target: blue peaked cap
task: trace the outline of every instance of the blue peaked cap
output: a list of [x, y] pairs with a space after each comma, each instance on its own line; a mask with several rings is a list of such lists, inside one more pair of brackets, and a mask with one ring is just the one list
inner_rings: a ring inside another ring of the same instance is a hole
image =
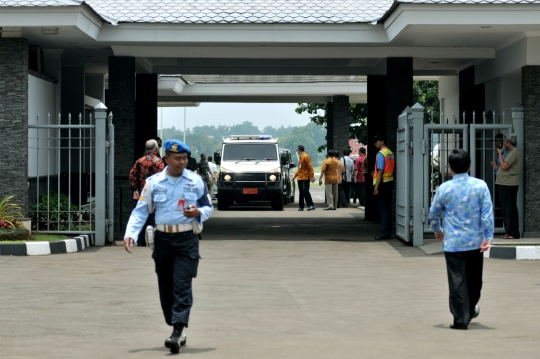
[[166, 141], [165, 140], [164, 145], [165, 151], [176, 153], [185, 153], [190, 152], [190, 150], [188, 146], [183, 142], [179, 140], [174, 139], [170, 139]]

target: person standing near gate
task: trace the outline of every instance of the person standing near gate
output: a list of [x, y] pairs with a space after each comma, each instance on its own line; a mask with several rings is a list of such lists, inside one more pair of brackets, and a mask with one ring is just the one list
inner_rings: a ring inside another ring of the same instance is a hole
[[137, 205], [131, 215], [127, 225], [124, 242], [125, 250], [129, 253], [149, 214], [149, 202], [155, 206], [155, 235], [153, 257], [157, 274], [161, 306], [167, 324], [174, 327], [171, 336], [165, 341], [165, 345], [172, 353], [178, 353], [181, 345], [180, 340], [184, 327], [188, 327], [190, 312], [193, 303], [192, 290], [192, 279], [196, 277], [199, 260], [199, 236], [193, 232], [212, 215], [213, 209], [207, 188], [201, 177], [186, 169], [188, 162], [187, 153], [190, 149], [180, 140], [171, 139], [164, 142], [168, 166], [163, 171], [149, 178], [142, 192]]
[[376, 197], [380, 215], [381, 227], [380, 235], [376, 236], [375, 239], [378, 240], [390, 239], [392, 230], [392, 215], [391, 204], [394, 181], [395, 158], [393, 152], [385, 145], [385, 139], [381, 136], [376, 136], [374, 139], [375, 146], [379, 151], [376, 156], [374, 172], [373, 173], [373, 181], [374, 191], [373, 193]]
[[[325, 189], [326, 201], [328, 206], [322, 210], [336, 210], [337, 206], [338, 197], [338, 169], [339, 161], [334, 158], [334, 150], [328, 150], [327, 155], [327, 159], [323, 163], [321, 167], [321, 171], [319, 179], [319, 185], [322, 185], [324, 177], [325, 185]], [[339, 176], [342, 176], [340, 171]]]
[[315, 210], [315, 208], [310, 192], [310, 182], [315, 182], [314, 170], [312, 165], [310, 156], [306, 153], [303, 145], [298, 145], [297, 152], [299, 157], [297, 170], [293, 176], [293, 182], [296, 178], [298, 182], [299, 194], [299, 207], [298, 211], [304, 211], [304, 199], [308, 211]]
[[361, 147], [359, 151], [359, 156], [356, 160], [355, 164], [354, 177], [355, 195], [353, 200], [353, 204], [355, 204], [358, 198], [358, 208], [365, 207], [365, 179], [364, 175], [365, 171], [366, 155], [366, 151], [365, 147]]
[[[157, 141], [152, 139], [147, 141], [145, 147], [145, 155], [136, 161], [129, 174], [129, 182], [133, 192], [133, 199], [138, 201], [140, 192], [145, 185], [147, 178], [163, 170], [165, 166], [161, 158], [158, 156], [160, 147]], [[147, 246], [143, 232], [139, 237], [137, 242], [138, 246]], [[145, 227], [150, 223], [146, 223], [144, 227]]]
[[[437, 190], [429, 212], [429, 222], [438, 240], [444, 241], [443, 247], [445, 254], [449, 286], [449, 300], [450, 310], [455, 319], [449, 328], [466, 330], [471, 320], [477, 317], [481, 311], [478, 303], [481, 295], [483, 264], [483, 253], [490, 247], [493, 237], [494, 230], [493, 209], [490, 192], [487, 185], [484, 181], [469, 176], [471, 161], [469, 154], [461, 149], [454, 149], [449, 157], [449, 165], [453, 179], [442, 184]], [[441, 219], [444, 219], [444, 230], [441, 226]]]
[[346, 208], [350, 204], [351, 184], [353, 182], [354, 168], [354, 161], [350, 157], [351, 150], [347, 149], [342, 151], [343, 155], [339, 160], [343, 164], [344, 170], [342, 177], [342, 183], [338, 185], [339, 199], [338, 204], [338, 208]]
[[[507, 239], [516, 239], [520, 238], [519, 223], [519, 218], [517, 204], [517, 196], [519, 185], [519, 177], [521, 169], [521, 154], [517, 146], [517, 139], [516, 135], [511, 133], [506, 135], [502, 148], [498, 147], [498, 159], [500, 164], [495, 182], [497, 186], [500, 199], [504, 225], [506, 233], [502, 238]], [[504, 158], [504, 148], [509, 150]]]

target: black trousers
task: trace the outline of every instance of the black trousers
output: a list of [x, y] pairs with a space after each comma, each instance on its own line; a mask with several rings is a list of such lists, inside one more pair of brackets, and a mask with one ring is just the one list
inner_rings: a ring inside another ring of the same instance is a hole
[[357, 182], [353, 184], [354, 191], [353, 204], [357, 199], [358, 201], [360, 206], [365, 206], [365, 182]]
[[511, 236], [515, 238], [520, 238], [519, 223], [519, 218], [517, 204], [517, 195], [519, 186], [513, 186], [497, 185], [501, 204], [502, 214], [504, 226], [506, 233]]
[[394, 181], [388, 182], [383, 182], [379, 184], [378, 191], [378, 195], [374, 197], [376, 197], [380, 215], [380, 219], [381, 229], [380, 236], [384, 238], [391, 236], [392, 228], [392, 213], [391, 204]]
[[343, 189], [345, 197], [345, 205], [347, 205], [347, 207], [350, 203], [351, 183], [352, 182], [343, 181], [342, 184]]
[[200, 258], [198, 249], [199, 241], [198, 235], [194, 234], [192, 231], [172, 234], [155, 231], [155, 237], [154, 250], [152, 256], [155, 263], [155, 270], [158, 278], [158, 282], [161, 306], [165, 320], [168, 325], [181, 324], [188, 326], [190, 311], [193, 303], [192, 288], [192, 279], [197, 276], [198, 263]]
[[299, 194], [299, 208], [303, 209], [304, 207], [304, 200], [307, 207], [309, 207], [314, 206], [314, 205], [311, 194], [309, 189], [310, 185], [310, 181], [308, 180], [298, 180]]
[[449, 299], [450, 310], [454, 317], [454, 325], [467, 327], [471, 320], [471, 313], [474, 313], [475, 306], [479, 301], [481, 295], [482, 283], [483, 261], [483, 255], [478, 248], [477, 250], [458, 252], [445, 252], [445, 256], [447, 268], [449, 291], [450, 292]]

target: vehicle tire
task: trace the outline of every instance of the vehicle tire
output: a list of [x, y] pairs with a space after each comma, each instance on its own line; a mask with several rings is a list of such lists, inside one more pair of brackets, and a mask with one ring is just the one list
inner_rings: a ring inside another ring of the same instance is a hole
[[271, 203], [272, 209], [278, 211], [282, 211], [284, 207], [284, 197], [283, 195], [279, 195], [274, 198], [273, 198]]
[[230, 200], [227, 198], [222, 197], [224, 196], [218, 196], [217, 201], [217, 206], [218, 210], [226, 210], [228, 209], [230, 205]]

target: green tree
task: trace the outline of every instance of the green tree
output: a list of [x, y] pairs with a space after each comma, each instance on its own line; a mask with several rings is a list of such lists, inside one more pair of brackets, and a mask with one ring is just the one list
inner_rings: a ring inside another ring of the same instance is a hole
[[[349, 106], [349, 138], [356, 138], [361, 142], [367, 142], [367, 104], [361, 104], [351, 103]], [[299, 103], [295, 111], [299, 114], [306, 112], [311, 115], [310, 120], [314, 123], [327, 129], [326, 116], [326, 104], [322, 103]], [[326, 144], [323, 143], [317, 147], [317, 152], [321, 152], [326, 148]]]
[[429, 116], [430, 122], [433, 116], [433, 123], [440, 124], [440, 105], [438, 83], [437, 81], [413, 81], [413, 103], [419, 103], [425, 108], [425, 112], [427, 116]]

